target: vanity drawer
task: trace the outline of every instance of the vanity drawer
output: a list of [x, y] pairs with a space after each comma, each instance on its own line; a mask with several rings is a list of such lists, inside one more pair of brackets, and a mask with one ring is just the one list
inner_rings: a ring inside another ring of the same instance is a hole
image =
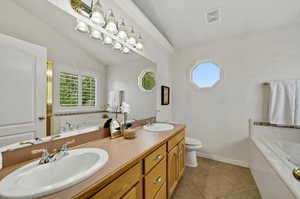
[[182, 131], [168, 141], [168, 151], [169, 151], [173, 148], [183, 139], [184, 139], [185, 133], [186, 132]]
[[166, 182], [166, 158], [165, 158], [145, 177], [145, 199], [153, 199], [160, 189]]
[[159, 148], [146, 157], [144, 161], [146, 162], [144, 162], [145, 168], [145, 173], [147, 173], [156, 165], [163, 159], [166, 157], [166, 144], [165, 144]]
[[92, 199], [119, 199], [127, 192], [140, 180], [142, 173], [142, 167], [141, 163], [139, 163], [129, 170], [122, 175], [104, 188], [92, 197]]
[[166, 184], [166, 182], [161, 188], [157, 194], [154, 199], [167, 199]]

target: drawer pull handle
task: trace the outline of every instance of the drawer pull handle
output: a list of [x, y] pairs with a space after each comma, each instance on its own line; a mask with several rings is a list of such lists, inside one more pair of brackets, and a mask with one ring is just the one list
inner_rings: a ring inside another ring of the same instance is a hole
[[158, 154], [154, 160], [158, 161], [158, 160], [162, 159], [162, 155], [160, 153], [159, 156]]
[[160, 176], [157, 178], [156, 179], [154, 182], [154, 184], [160, 184], [162, 181], [162, 177]]

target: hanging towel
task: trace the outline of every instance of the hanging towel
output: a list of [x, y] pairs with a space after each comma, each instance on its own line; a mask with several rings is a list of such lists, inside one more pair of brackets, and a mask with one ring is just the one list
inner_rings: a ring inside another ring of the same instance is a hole
[[0, 171], [3, 167], [3, 161], [2, 152], [0, 152]]
[[296, 80], [296, 97], [295, 101], [296, 99], [295, 106], [295, 124], [296, 126], [300, 126], [300, 80]]
[[272, 81], [270, 82], [271, 92], [271, 99], [269, 113], [269, 117], [270, 123], [280, 125], [294, 125], [295, 119], [296, 96], [296, 80], [284, 80], [282, 81]]

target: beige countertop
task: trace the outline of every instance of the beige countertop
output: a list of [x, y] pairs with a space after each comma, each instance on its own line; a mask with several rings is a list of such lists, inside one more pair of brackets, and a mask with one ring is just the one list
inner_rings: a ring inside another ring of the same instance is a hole
[[[79, 194], [92, 188], [93, 187], [97, 187], [97, 189], [106, 184], [143, 158], [153, 150], [164, 143], [170, 138], [185, 128], [186, 125], [176, 124], [174, 129], [170, 131], [156, 132], [151, 132], [141, 129], [137, 131], [137, 138], [131, 140], [125, 139], [122, 137], [114, 139], [106, 138], [97, 140], [80, 145], [73, 148], [99, 148], [103, 149], [107, 151], [109, 155], [109, 159], [105, 166], [94, 174], [93, 176], [85, 180], [80, 183], [56, 193], [46, 196], [40, 198], [47, 199], [61, 199], [76, 198]], [[5, 168], [0, 171], [0, 179], [4, 178], [7, 175], [14, 170], [22, 166], [27, 163], [22, 163], [16, 165]]]

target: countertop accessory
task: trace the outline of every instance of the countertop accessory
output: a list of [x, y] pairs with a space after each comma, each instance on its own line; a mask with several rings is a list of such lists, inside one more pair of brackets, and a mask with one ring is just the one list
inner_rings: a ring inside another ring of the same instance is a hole
[[112, 139], [115, 138], [122, 136], [121, 127], [121, 125], [119, 121], [117, 120], [112, 120], [110, 124], [110, 134]]
[[127, 139], [132, 139], [136, 138], [136, 134], [137, 128], [128, 128], [130, 129], [125, 129], [124, 132], [124, 138]]

